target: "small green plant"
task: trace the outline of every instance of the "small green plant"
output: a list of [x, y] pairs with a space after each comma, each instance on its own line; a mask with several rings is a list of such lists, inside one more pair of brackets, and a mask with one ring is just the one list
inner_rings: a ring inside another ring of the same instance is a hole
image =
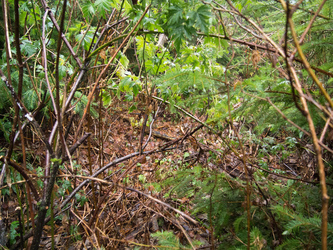
[[[192, 249], [192, 246], [185, 246], [180, 243], [178, 238], [174, 234], [172, 231], [159, 231], [150, 235], [157, 240], [158, 242], [158, 249], [171, 249], [169, 248], [176, 249]], [[191, 242], [193, 246], [200, 246], [202, 243], [200, 241], [194, 240]]]
[[81, 207], [85, 204], [84, 203], [88, 201], [88, 199], [85, 194], [83, 190], [81, 190], [81, 191], [75, 194], [75, 198], [78, 203], [79, 203]]
[[[267, 182], [266, 200], [255, 187], [252, 187], [251, 202], [251, 212], [254, 216], [251, 217], [251, 246], [255, 249], [265, 249], [276, 244], [276, 241], [268, 231], [273, 230], [278, 231], [282, 234], [280, 239], [283, 247], [279, 249], [291, 248], [297, 240], [302, 249], [309, 247], [313, 249], [320, 248], [320, 211], [321, 213], [319, 190], [318, 186], [309, 186], [293, 180], [288, 180], [287, 182], [277, 181], [273, 184]], [[247, 237], [246, 214], [244, 199], [246, 182], [232, 178], [223, 173], [215, 173], [205, 168], [196, 165], [193, 169], [183, 169], [173, 172], [173, 178], [167, 178], [162, 182], [163, 188], [169, 188], [168, 197], [173, 198], [193, 197], [192, 201], [194, 205], [192, 212], [195, 215], [207, 214], [208, 224], [212, 223], [214, 229], [215, 237], [224, 242], [222, 249], [235, 248], [240, 248], [244, 247], [240, 242], [232, 240], [235, 233], [241, 241], [246, 242]], [[333, 222], [330, 218], [328, 229], [329, 239], [333, 238]], [[258, 173], [253, 175], [257, 180], [263, 181], [264, 171], [262, 175]], [[260, 166], [268, 170], [268, 166], [265, 161], [261, 161]], [[283, 170], [279, 170], [278, 174], [284, 174]], [[312, 242], [304, 240], [312, 237]], [[277, 224], [271, 224], [273, 218]], [[283, 193], [283, 199], [280, 198]]]
[[79, 232], [79, 226], [77, 225], [71, 225], [70, 229], [70, 233], [72, 238], [74, 242], [77, 241], [81, 240], [82, 238], [80, 233]]
[[138, 176], [138, 180], [142, 183], [144, 184], [146, 182], [146, 178], [144, 174], [143, 176], [142, 174]]
[[61, 180], [59, 181], [58, 182], [58, 187], [59, 185], [58, 192], [58, 196], [60, 197], [64, 197], [66, 193], [67, 190], [70, 191], [72, 190], [71, 186], [71, 182], [68, 180]]
[[19, 235], [18, 230], [17, 232], [19, 225], [19, 221], [14, 221], [11, 223], [9, 236], [10, 240], [10, 243], [11, 245], [15, 243], [16, 241], [16, 239]]
[[181, 249], [182, 245], [180, 244], [179, 240], [174, 234], [172, 231], [161, 231], [163, 232], [158, 232], [151, 234], [152, 237], [157, 239], [158, 243], [160, 249], [170, 247]]

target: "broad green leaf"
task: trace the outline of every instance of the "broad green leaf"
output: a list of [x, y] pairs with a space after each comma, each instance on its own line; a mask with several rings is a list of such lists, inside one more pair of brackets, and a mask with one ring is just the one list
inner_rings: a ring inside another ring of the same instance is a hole
[[119, 61], [123, 66], [126, 70], [127, 69], [129, 62], [128, 58], [122, 53], [121, 54]]

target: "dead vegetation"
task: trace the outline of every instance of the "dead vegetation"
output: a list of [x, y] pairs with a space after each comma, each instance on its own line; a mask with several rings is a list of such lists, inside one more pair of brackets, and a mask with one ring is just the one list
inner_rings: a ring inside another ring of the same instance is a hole
[[[209, 222], [206, 213], [195, 218], [190, 214], [193, 207], [192, 197], [174, 198], [165, 196], [170, 190], [162, 185], [157, 188], [155, 183], [161, 183], [169, 178], [174, 178], [175, 170], [185, 167], [192, 168], [197, 164], [213, 171], [224, 172], [232, 178], [247, 179], [242, 161], [228, 148], [221, 148], [222, 138], [226, 140], [233, 137], [235, 133], [229, 124], [221, 136], [211, 133], [205, 128], [188, 117], [181, 117], [175, 114], [170, 114], [164, 103], [159, 104], [160, 111], [156, 114], [152, 128], [146, 128], [142, 144], [147, 146], [140, 156], [139, 152], [141, 127], [140, 122], [144, 113], [139, 110], [129, 114], [127, 104], [115, 98], [113, 105], [103, 111], [102, 121], [90, 117], [88, 123], [90, 136], [77, 150], [70, 162], [64, 163], [58, 175], [53, 195], [53, 216], [54, 224], [45, 226], [41, 246], [46, 249], [51, 248], [53, 234], [55, 247], [74, 249], [82, 248], [87, 249], [131, 249], [135, 247], [146, 248], [157, 247], [158, 243], [150, 234], [160, 231], [173, 231], [182, 245], [193, 246], [192, 241], [201, 241], [201, 247], [195, 249], [209, 249], [212, 244]], [[248, 159], [248, 168], [251, 174], [259, 169], [270, 173], [267, 178], [282, 180], [295, 179], [310, 183], [318, 183], [315, 177], [314, 158], [309, 145], [304, 145], [304, 149], [298, 151], [281, 162], [279, 154], [261, 159], [270, 163], [270, 169], [264, 169], [258, 165], [257, 155], [260, 145], [243, 139]], [[2, 206], [2, 216], [6, 218], [6, 232], [10, 230], [10, 224], [18, 219], [18, 213], [14, 210], [20, 204], [12, 191]], [[29, 157], [34, 157], [36, 166], [44, 162], [41, 146], [31, 138], [26, 138]], [[79, 120], [73, 117], [68, 128], [68, 141], [70, 146]], [[32, 169], [28, 174], [35, 184], [44, 178]], [[265, 201], [253, 197], [253, 205], [263, 206]], [[234, 128], [239, 130], [246, 125], [246, 121], [234, 123]], [[10, 185], [20, 189], [25, 181], [18, 181]], [[218, 157], [214, 160], [208, 156], [213, 151]], [[25, 201], [27, 194], [21, 191], [20, 198]], [[18, 234], [14, 247], [19, 247], [20, 239]], [[25, 223], [28, 211], [23, 211]], [[288, 174], [281, 175], [276, 170], [283, 171]], [[269, 134], [261, 134], [263, 140]], [[20, 235], [24, 236], [24, 231], [19, 231]], [[72, 201], [67, 197], [76, 197]], [[103, 131], [101, 135], [96, 131]]]

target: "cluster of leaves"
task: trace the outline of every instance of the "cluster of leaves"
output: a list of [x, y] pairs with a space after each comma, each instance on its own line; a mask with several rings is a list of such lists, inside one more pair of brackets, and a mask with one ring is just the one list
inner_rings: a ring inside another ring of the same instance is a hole
[[167, 18], [167, 29], [174, 41], [177, 51], [179, 51], [183, 40], [187, 39], [191, 40], [196, 33], [195, 27], [208, 34], [209, 26], [209, 19], [211, 15], [209, 7], [205, 5], [201, 5], [193, 10], [188, 10], [189, 6], [193, 8], [192, 6], [185, 3], [172, 4], [168, 9]]

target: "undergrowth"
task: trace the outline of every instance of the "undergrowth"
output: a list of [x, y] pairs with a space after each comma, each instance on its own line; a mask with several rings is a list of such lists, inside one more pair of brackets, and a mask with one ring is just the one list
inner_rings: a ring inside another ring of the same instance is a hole
[[[320, 188], [316, 185], [303, 183], [291, 180], [284, 180], [268, 181], [259, 170], [253, 177], [251, 196], [251, 249], [319, 249], [321, 245], [321, 222], [320, 218], [321, 210]], [[184, 166], [163, 180], [162, 186], [169, 190], [165, 196], [176, 200], [187, 196], [191, 201], [191, 214], [196, 217], [207, 230], [211, 230], [212, 225], [214, 229], [214, 235], [220, 244], [220, 249], [246, 249], [246, 241], [247, 235], [245, 190], [246, 184], [244, 180], [232, 178], [225, 173], [218, 170], [210, 169], [201, 165], [197, 165], [191, 168]], [[333, 246], [333, 221], [330, 217], [328, 225], [328, 232], [329, 246]], [[260, 182], [260, 187], [256, 185]]]

